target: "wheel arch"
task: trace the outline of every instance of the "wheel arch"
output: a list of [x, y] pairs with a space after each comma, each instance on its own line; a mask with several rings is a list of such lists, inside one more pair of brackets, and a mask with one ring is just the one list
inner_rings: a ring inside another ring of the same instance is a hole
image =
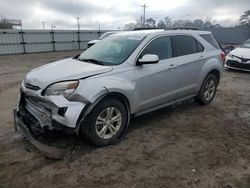
[[[125, 127], [128, 127], [130, 120], [130, 103], [127, 97], [123, 94], [119, 92], [109, 92], [101, 96], [92, 103], [87, 105], [87, 108], [83, 109], [78, 119], [76, 129], [76, 133], [79, 134], [80, 127], [84, 125], [85, 120], [87, 117], [95, 107], [97, 105], [101, 102], [109, 98], [112, 98], [117, 100], [121, 102], [125, 107], [127, 111], [127, 126]], [[127, 131], [127, 128], [126, 129]]]
[[127, 97], [123, 94], [119, 92], [111, 92], [107, 94], [102, 100], [105, 100], [107, 98], [113, 98], [118, 100], [123, 103], [127, 110], [130, 115], [130, 110], [131, 108], [130, 103]]
[[210, 73], [209, 71], [207, 75], [211, 74], [215, 76], [217, 78], [218, 82], [217, 84], [219, 84], [221, 75], [220, 76], [220, 71], [216, 69], [211, 70]]

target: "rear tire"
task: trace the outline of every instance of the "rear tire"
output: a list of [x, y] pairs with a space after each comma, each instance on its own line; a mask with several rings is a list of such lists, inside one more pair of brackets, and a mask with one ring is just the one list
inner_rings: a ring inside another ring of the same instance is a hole
[[97, 146], [103, 146], [111, 144], [115, 144], [119, 142], [122, 139], [120, 139], [124, 133], [127, 125], [128, 115], [127, 111], [124, 105], [119, 101], [115, 99], [109, 98], [110, 99], [105, 99], [95, 106], [91, 113], [88, 116], [84, 125], [81, 126], [81, 131], [85, 137], [86, 137], [89, 142]]
[[214, 99], [216, 92], [218, 84], [218, 79], [212, 74], [208, 74], [204, 81], [203, 82], [198, 95], [195, 98], [195, 100], [198, 104], [203, 105], [208, 105]]

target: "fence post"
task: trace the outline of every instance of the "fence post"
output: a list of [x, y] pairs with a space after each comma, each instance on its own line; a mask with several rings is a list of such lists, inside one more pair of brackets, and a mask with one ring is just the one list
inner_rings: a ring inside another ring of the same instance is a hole
[[52, 36], [52, 41], [51, 42], [53, 45], [53, 50], [55, 53], [55, 45], [54, 32], [53, 27], [51, 32], [50, 32]]
[[101, 33], [100, 29], [99, 28], [98, 33], [97, 31], [99, 38], [101, 34]]
[[80, 42], [80, 30], [77, 31], [78, 37], [78, 41], [77, 39], [78, 45], [79, 51], [81, 49], [80, 44], [81, 40]]
[[21, 43], [19, 44], [22, 44], [23, 48], [23, 52], [25, 55], [26, 51], [26, 50], [24, 38], [24, 33], [22, 29], [21, 27], [21, 31], [18, 33], [21, 34]]

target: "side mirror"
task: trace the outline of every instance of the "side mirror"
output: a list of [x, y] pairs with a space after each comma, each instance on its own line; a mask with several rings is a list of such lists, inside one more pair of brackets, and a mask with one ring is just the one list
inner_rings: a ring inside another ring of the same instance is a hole
[[80, 54], [77, 55], [72, 58], [73, 59], [78, 59], [80, 55]]
[[140, 59], [138, 59], [137, 65], [150, 64], [155, 64], [159, 62], [159, 58], [158, 55], [150, 54], [146, 54]]

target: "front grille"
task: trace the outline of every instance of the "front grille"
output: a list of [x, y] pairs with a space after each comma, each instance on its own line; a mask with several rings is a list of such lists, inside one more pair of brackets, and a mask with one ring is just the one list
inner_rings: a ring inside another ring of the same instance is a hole
[[25, 108], [27, 102], [26, 101], [26, 95], [21, 91], [23, 90], [20, 90], [20, 94], [19, 107], [19, 112], [18, 110], [19, 116], [25, 124], [29, 130], [33, 133], [36, 131], [36, 132], [40, 131], [38, 132], [43, 132], [42, 128], [39, 126], [39, 122], [26, 108], [26, 106]]
[[25, 94], [21, 89], [20, 95], [19, 108], [19, 112], [25, 124], [29, 125], [29, 127], [28, 127], [30, 130], [34, 128], [35, 129], [39, 128], [40, 130], [41, 128], [41, 126], [51, 126], [51, 124], [52, 124], [50, 119], [51, 115], [51, 111], [50, 111], [36, 101], [35, 98], [25, 95]]
[[39, 87], [25, 82], [24, 84], [26, 88], [33, 90], [39, 90], [41, 88]]
[[250, 59], [243, 58], [236, 56], [234, 57], [236, 57], [240, 59], [241, 59], [242, 62], [245, 63], [248, 61], [250, 61]]
[[[240, 63], [236, 61], [230, 60], [229, 59], [226, 63], [227, 66], [232, 67], [238, 68], [241, 69], [246, 69], [250, 70], [250, 64], [244, 63]], [[246, 62], [245, 60], [244, 62]]]

